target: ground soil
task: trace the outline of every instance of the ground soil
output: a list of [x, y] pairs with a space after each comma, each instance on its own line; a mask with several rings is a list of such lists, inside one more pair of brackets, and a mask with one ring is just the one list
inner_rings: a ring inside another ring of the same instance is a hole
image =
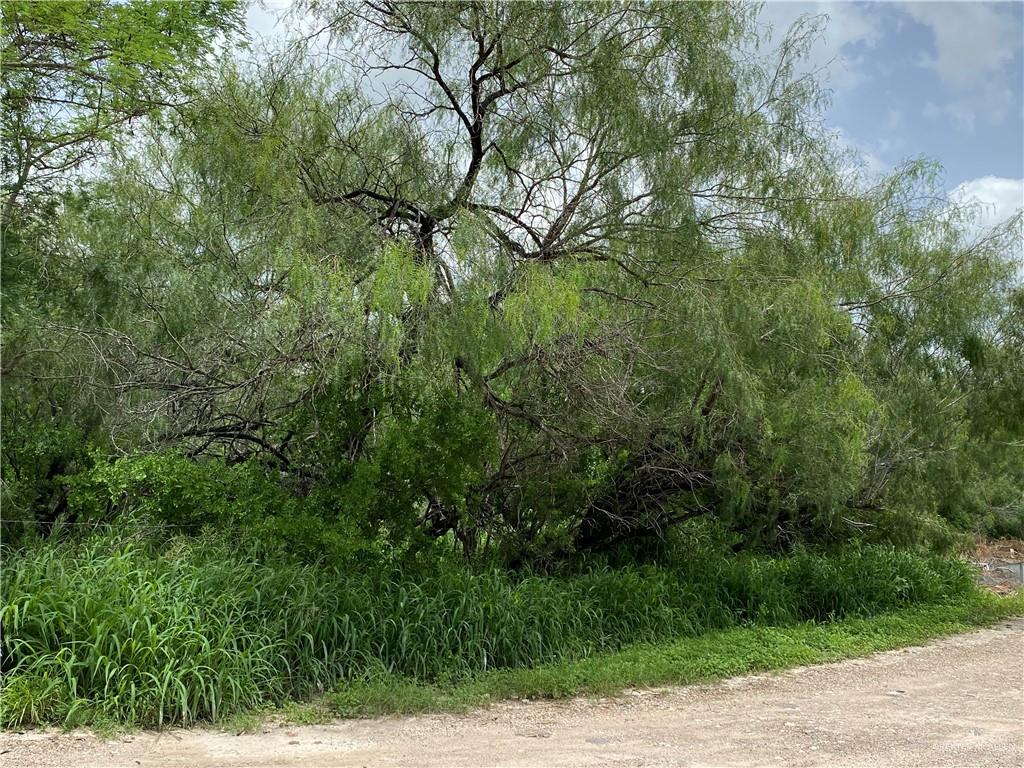
[[1008, 595], [1022, 587], [1018, 577], [1013, 576], [1013, 572], [1002, 567], [1007, 564], [1020, 563], [1024, 558], [1024, 541], [1015, 539], [980, 541], [966, 556], [978, 569], [978, 583], [984, 588], [998, 595]]
[[984, 540], [976, 544], [972, 551], [968, 555], [970, 559], [980, 561], [999, 561], [1018, 562], [1024, 559], [1024, 540], [1014, 539], [1000, 539], [996, 540]]
[[86, 732], [32, 732], [0, 735], [0, 761], [6, 766], [70, 766], [81, 768], [153, 766], [191, 768], [313, 766], [508, 766], [552, 768], [566, 766], [1024, 766], [1024, 619], [1013, 619], [992, 628], [861, 659], [798, 669], [778, 674], [741, 677], [713, 684], [628, 692], [613, 699], [505, 703], [468, 714], [353, 720], [318, 726], [269, 726], [259, 733], [238, 735], [197, 729], [137, 733], [106, 741]]

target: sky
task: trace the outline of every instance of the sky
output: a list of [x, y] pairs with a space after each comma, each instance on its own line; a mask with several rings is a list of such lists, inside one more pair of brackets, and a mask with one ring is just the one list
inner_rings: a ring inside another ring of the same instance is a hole
[[[881, 173], [907, 159], [925, 156], [939, 161], [945, 169], [945, 187], [953, 200], [980, 202], [987, 224], [1003, 220], [1024, 204], [1024, 2], [951, 2], [766, 2], [758, 19], [776, 42], [800, 16], [828, 16], [823, 34], [810, 51], [806, 66], [820, 72], [832, 97], [825, 124], [845, 144], [861, 152], [868, 169]], [[247, 14], [250, 33], [272, 39], [285, 34], [288, 26], [278, 15], [289, 7], [288, 0], [265, 0], [252, 6]]]
[[1024, 50], [1024, 2], [969, 2], [768, 2], [761, 11], [761, 20], [780, 32], [804, 14], [829, 16], [824, 35], [810, 52], [809, 66], [823, 69], [831, 94], [831, 106], [826, 115], [827, 124], [844, 142], [862, 152], [869, 167], [882, 172], [909, 158], [925, 156], [939, 161], [945, 169], [945, 186], [954, 199], [982, 202], [989, 223], [1004, 219], [1024, 205]]

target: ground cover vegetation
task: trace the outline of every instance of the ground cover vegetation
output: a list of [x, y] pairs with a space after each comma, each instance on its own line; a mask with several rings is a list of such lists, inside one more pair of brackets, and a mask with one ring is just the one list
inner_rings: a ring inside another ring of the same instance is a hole
[[765, 41], [752, 7], [722, 3], [303, 3], [290, 41], [268, 52], [244, 47], [243, 6], [234, 2], [84, 2], [3, 4], [2, 604], [5, 723], [115, 721], [154, 724], [216, 718], [272, 702], [394, 680], [459, 685], [489, 670], [568, 664], [629, 646], [748, 624], [780, 626], [885, 613], [919, 603], [977, 602], [963, 566], [940, 555], [974, 532], [1019, 533], [1024, 523], [1024, 294], [1019, 263], [1021, 217], [984, 232], [943, 194], [939, 169], [921, 159], [874, 178], [821, 129], [822, 85], [800, 63], [817, 21]]
[[[879, 548], [853, 549], [831, 556], [801, 552], [785, 557], [723, 556], [721, 552], [691, 549], [677, 567], [646, 565], [581, 568], [555, 575], [519, 574], [452, 566], [422, 571], [381, 570], [345, 571], [331, 565], [268, 561], [265, 553], [216, 540], [187, 538], [160, 545], [111, 534], [83, 541], [31, 547], [9, 563], [4, 595], [5, 658], [10, 676], [0, 697], [4, 726], [37, 722], [162, 724], [221, 718], [269, 705], [324, 694], [361, 699], [384, 688], [468, 684], [485, 672], [577, 661], [640, 643], [656, 643], [742, 625], [779, 626], [878, 614], [922, 603], [966, 601], [972, 594], [972, 574], [963, 562]], [[571, 678], [561, 682], [572, 693]]]

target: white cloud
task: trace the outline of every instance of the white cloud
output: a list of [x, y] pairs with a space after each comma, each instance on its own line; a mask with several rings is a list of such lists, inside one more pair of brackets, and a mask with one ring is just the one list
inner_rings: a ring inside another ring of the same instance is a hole
[[962, 132], [973, 133], [978, 117], [993, 125], [1000, 125], [1007, 116], [1007, 106], [1014, 94], [1008, 85], [1009, 72], [1017, 52], [1023, 44], [1024, 30], [1021, 20], [1009, 4], [920, 2], [903, 4], [901, 8], [907, 15], [932, 31], [935, 53], [923, 53], [916, 59], [919, 65], [935, 72], [947, 88], [960, 96], [951, 98], [944, 104], [928, 103], [924, 111], [925, 116], [934, 119], [950, 119]]
[[872, 144], [856, 140], [841, 127], [833, 131], [833, 139], [840, 150], [846, 153], [844, 161], [845, 169], [849, 172], [862, 176], [866, 182], [873, 182], [892, 171], [894, 166], [881, 158], [890, 149], [889, 144], [884, 139]]
[[922, 54], [919, 61], [922, 65], [934, 70], [946, 84], [960, 88], [970, 87], [983, 81], [993, 73], [1002, 72], [1013, 61], [1015, 53], [1021, 46], [1021, 23], [1009, 4], [999, 4], [955, 2], [916, 2], [902, 4], [902, 10], [916, 21], [930, 29], [934, 38], [935, 54]]
[[[952, 204], [958, 208], [968, 208], [970, 215], [966, 218], [958, 218], [963, 234], [969, 242], [984, 238], [998, 225], [1003, 224], [1024, 208], [1024, 179], [1014, 179], [988, 175], [961, 183], [948, 194]], [[1012, 239], [1005, 243], [1010, 250], [1008, 254], [1018, 265], [1017, 276], [1024, 286], [1024, 227], [1015, 224], [1012, 229], [1003, 232]]]
[[[1024, 207], [1024, 179], [1015, 179], [999, 177], [989, 175], [964, 182], [955, 187], [950, 194], [951, 200], [958, 205], [975, 206], [977, 218], [972, 229], [976, 229], [979, 234], [994, 226], [1004, 222]], [[1018, 250], [1024, 250], [1023, 242]]]
[[877, 44], [882, 34], [881, 18], [865, 6], [848, 3], [826, 2], [766, 2], [761, 9], [758, 22], [773, 29], [772, 41], [777, 44], [796, 21], [802, 17], [828, 16], [828, 21], [819, 37], [811, 47], [805, 60], [806, 68], [813, 71], [822, 70], [828, 74], [829, 84], [834, 90], [850, 89], [867, 78], [861, 69], [862, 57], [854, 57], [846, 47], [855, 43], [863, 43], [869, 46]]
[[287, 30], [287, 23], [284, 17], [291, 8], [291, 0], [260, 0], [250, 4], [247, 10], [246, 19], [246, 26], [251, 35], [255, 38], [271, 39], [284, 36]]

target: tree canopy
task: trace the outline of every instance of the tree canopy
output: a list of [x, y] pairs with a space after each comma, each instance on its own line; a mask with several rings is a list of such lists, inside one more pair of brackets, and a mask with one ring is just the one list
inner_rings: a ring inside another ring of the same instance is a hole
[[4, 103], [16, 105], [5, 128], [6, 200], [66, 175], [129, 120], [151, 114], [187, 86], [188, 102], [140, 122], [112, 160], [61, 192], [42, 225], [5, 219], [4, 488], [7, 502], [43, 520], [143, 511], [177, 521], [274, 519], [298, 547], [353, 548], [374, 541], [410, 554], [433, 541], [450, 541], [463, 554], [518, 565], [656, 539], [683, 519], [714, 517], [749, 545], [772, 547], [864, 537], [918, 544], [1024, 516], [1024, 291], [1019, 264], [1021, 217], [976, 236], [971, 211], [950, 206], [933, 165], [915, 160], [884, 178], [869, 178], [820, 128], [821, 91], [796, 65], [817, 28], [799, 25], [766, 57], [760, 54], [753, 8], [725, 3], [309, 3], [323, 33], [244, 63], [226, 56], [212, 73], [187, 76], [213, 32], [238, 24], [233, 4], [88, 3], [74, 16], [25, 3], [5, 4]]

